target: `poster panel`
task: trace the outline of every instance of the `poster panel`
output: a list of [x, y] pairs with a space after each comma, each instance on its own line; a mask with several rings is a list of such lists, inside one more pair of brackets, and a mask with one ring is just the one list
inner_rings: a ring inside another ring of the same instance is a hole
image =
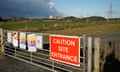
[[21, 50], [22, 49], [26, 49], [26, 33], [22, 32], [20, 32], [20, 37], [19, 35], [20, 39], [19, 41], [21, 42], [19, 42]]
[[12, 43], [12, 36], [11, 32], [7, 32], [7, 39], [8, 43]]
[[18, 32], [14, 31], [12, 33], [12, 43], [14, 47], [18, 47]]
[[31, 52], [36, 52], [37, 51], [36, 44], [36, 38], [35, 34], [29, 34], [28, 36], [27, 34], [27, 39], [28, 43], [27, 41], [28, 45], [28, 51]]
[[43, 37], [41, 35], [37, 35], [39, 36], [36, 36], [36, 47], [39, 49], [43, 49]]

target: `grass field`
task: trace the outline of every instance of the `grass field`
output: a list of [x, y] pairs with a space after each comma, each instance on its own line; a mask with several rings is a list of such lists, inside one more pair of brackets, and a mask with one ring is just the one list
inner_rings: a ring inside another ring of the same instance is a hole
[[75, 35], [80, 35], [84, 34], [91, 35], [96, 34], [107, 33], [120, 32], [120, 20], [116, 20], [118, 21], [108, 21], [110, 22], [105, 21], [101, 21], [85, 22], [81, 22], [77, 21], [79, 22], [71, 21], [17, 21], [1, 22], [0, 24], [0, 28], [2, 28], [8, 30], [14, 30], [23, 31], [38, 32], [51, 33], [56, 34], [60, 34]]

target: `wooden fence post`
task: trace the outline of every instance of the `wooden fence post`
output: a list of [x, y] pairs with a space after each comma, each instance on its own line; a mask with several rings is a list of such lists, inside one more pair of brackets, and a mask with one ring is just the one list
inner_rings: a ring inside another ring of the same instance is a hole
[[0, 32], [1, 38], [0, 37], [1, 41], [1, 50], [4, 55], [4, 51], [3, 42], [3, 30], [4, 29], [0, 28]]
[[93, 71], [95, 72], [99, 72], [100, 70], [100, 38], [99, 37], [95, 37], [94, 42], [94, 70]]
[[92, 72], [92, 37], [88, 37], [88, 55], [87, 53], [88, 57], [87, 70], [87, 72]]

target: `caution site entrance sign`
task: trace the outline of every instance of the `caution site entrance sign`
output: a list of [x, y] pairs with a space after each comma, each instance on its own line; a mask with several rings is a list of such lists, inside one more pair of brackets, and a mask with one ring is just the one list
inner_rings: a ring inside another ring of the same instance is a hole
[[62, 62], [73, 65], [78, 66], [80, 66], [80, 38], [79, 37], [69, 36], [55, 35], [50, 35], [50, 59], [55, 60], [61, 62]]

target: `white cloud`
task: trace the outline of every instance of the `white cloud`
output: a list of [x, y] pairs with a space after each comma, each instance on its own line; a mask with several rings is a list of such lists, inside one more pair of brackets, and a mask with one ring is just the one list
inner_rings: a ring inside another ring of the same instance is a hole
[[50, 8], [54, 8], [55, 4], [53, 2], [49, 2], [49, 4]]

